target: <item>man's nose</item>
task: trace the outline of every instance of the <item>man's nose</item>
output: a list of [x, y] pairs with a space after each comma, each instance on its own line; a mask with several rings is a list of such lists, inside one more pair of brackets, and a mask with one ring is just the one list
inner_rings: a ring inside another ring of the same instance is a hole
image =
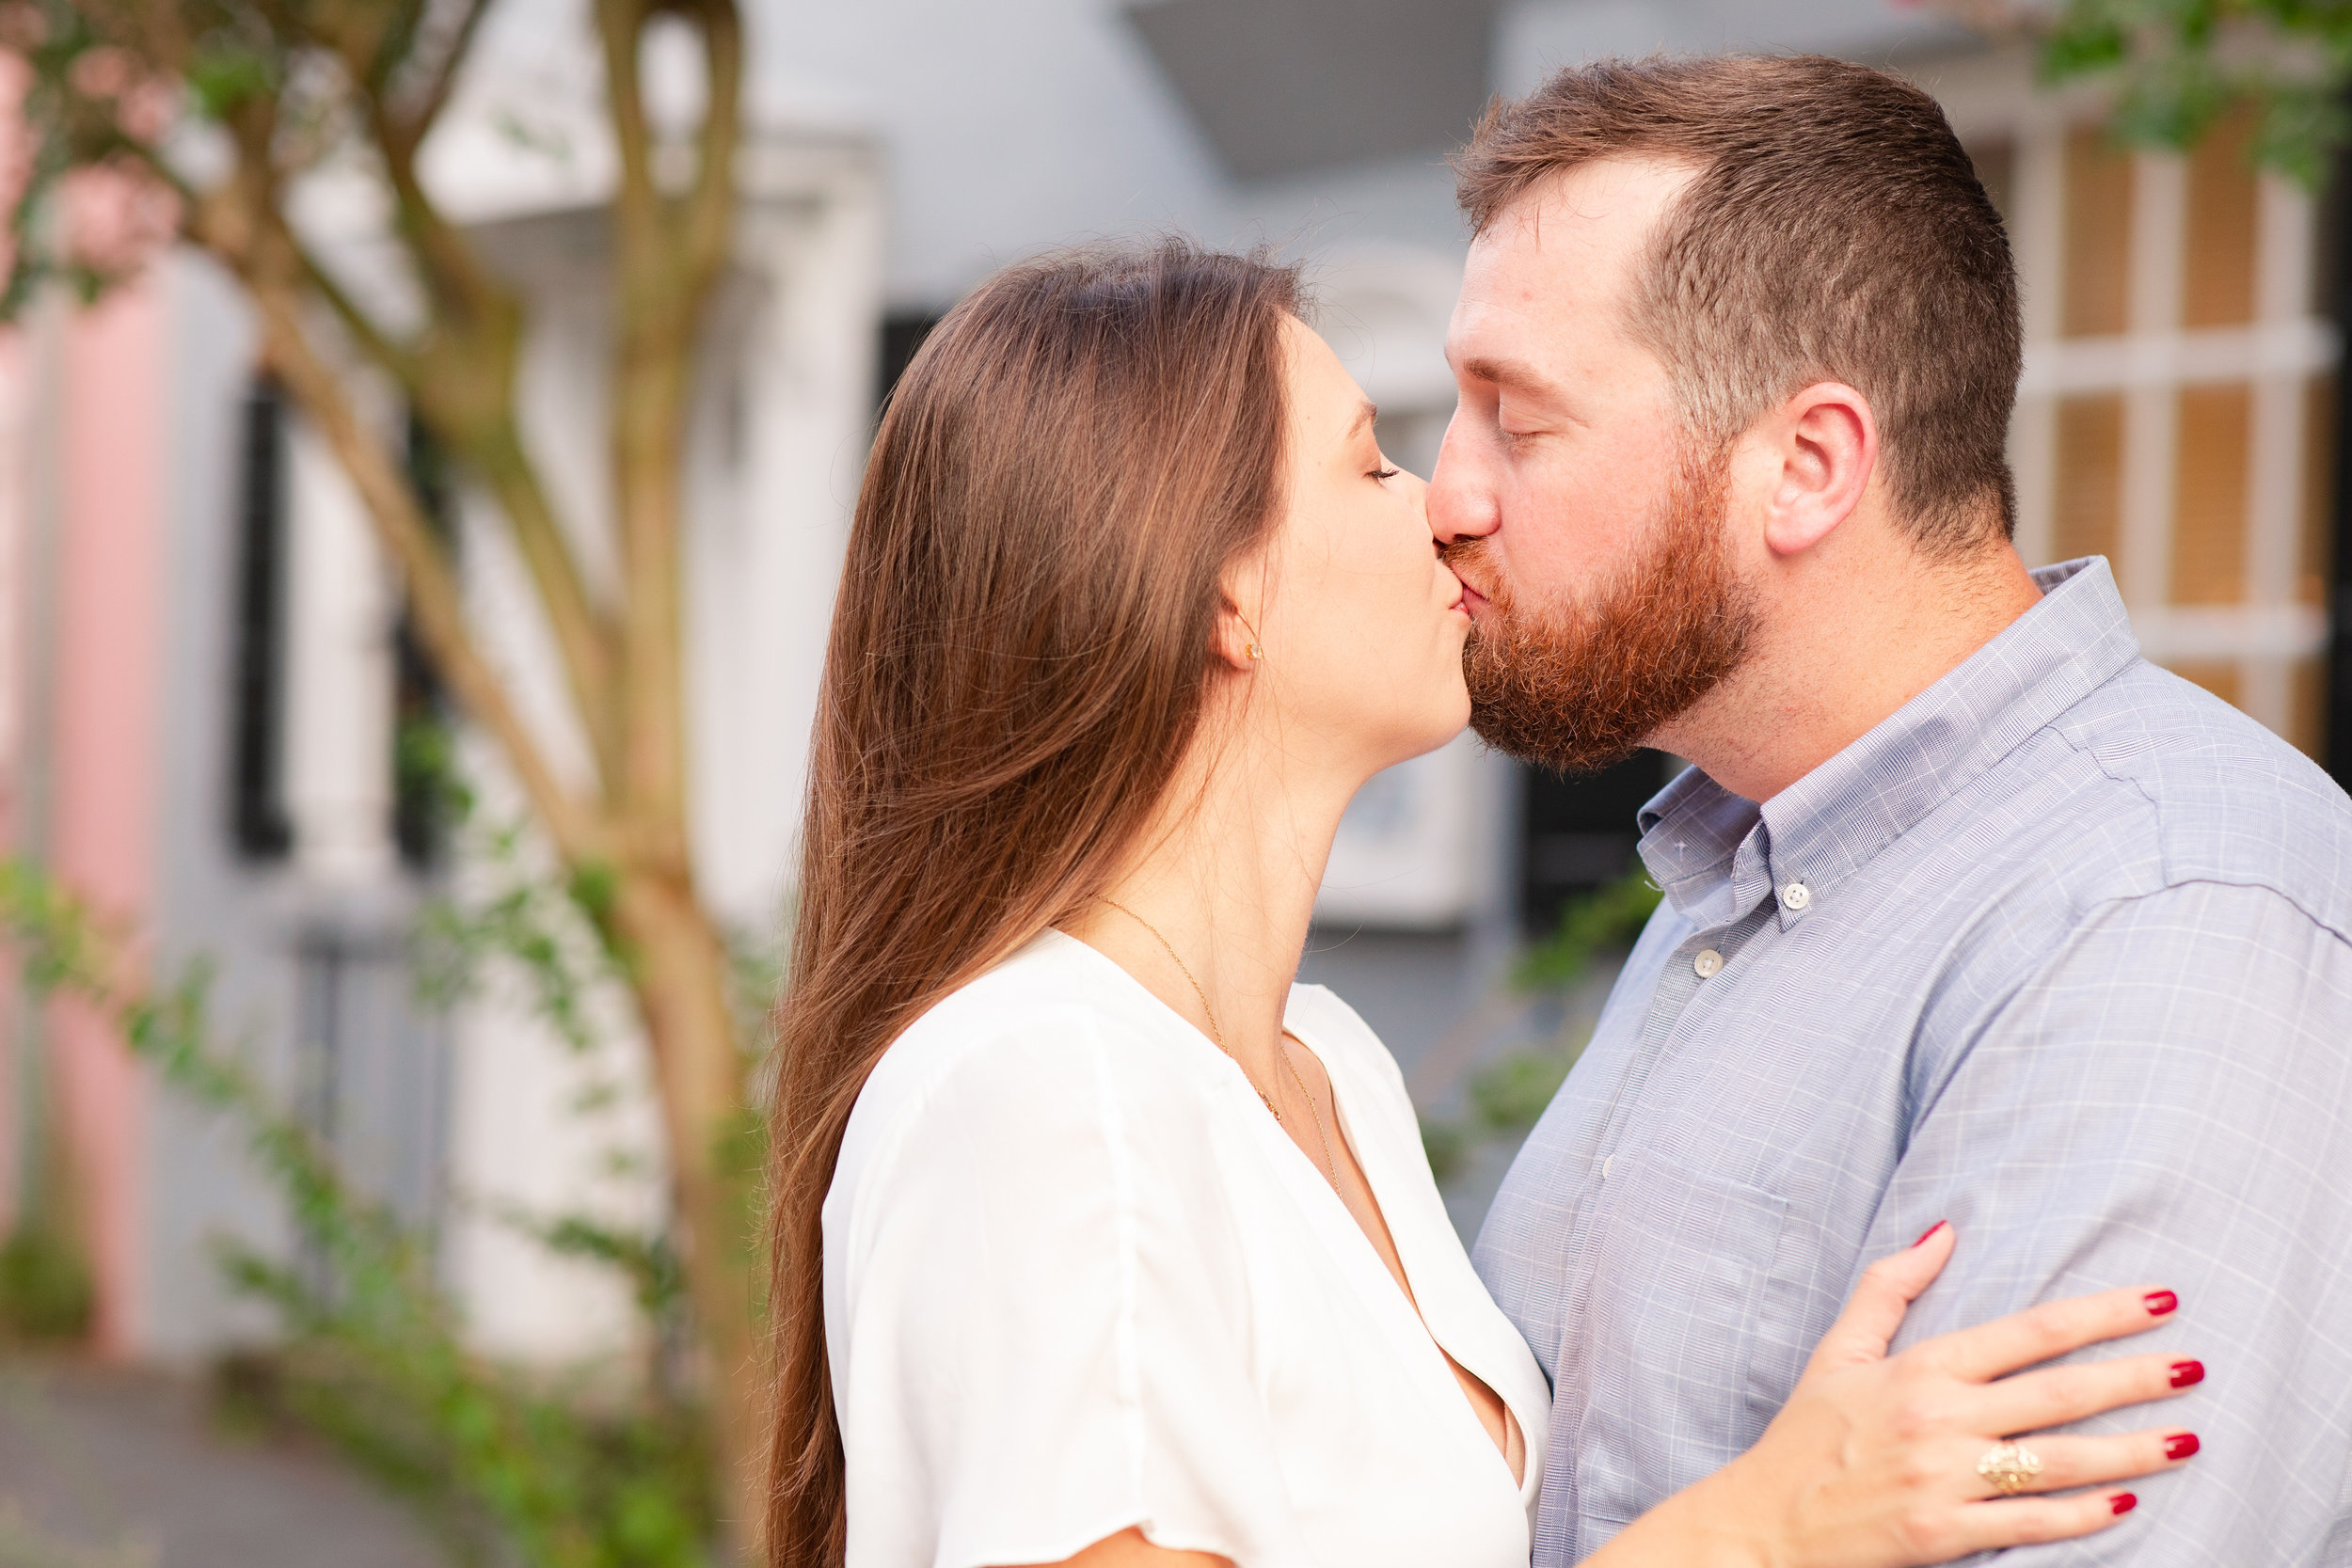
[[1459, 540], [1491, 534], [1500, 524], [1491, 483], [1456, 419], [1449, 427], [1431, 475], [1425, 505], [1430, 529], [1438, 546], [1448, 546]]

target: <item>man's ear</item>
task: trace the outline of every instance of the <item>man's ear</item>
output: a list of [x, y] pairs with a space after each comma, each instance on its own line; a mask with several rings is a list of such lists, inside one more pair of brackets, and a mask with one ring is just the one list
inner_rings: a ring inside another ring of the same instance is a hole
[[1857, 390], [1840, 382], [1820, 382], [1802, 389], [1764, 421], [1763, 434], [1778, 468], [1765, 500], [1764, 541], [1775, 556], [1793, 556], [1814, 547], [1841, 525], [1862, 501], [1875, 468], [1879, 439], [1871, 406]]

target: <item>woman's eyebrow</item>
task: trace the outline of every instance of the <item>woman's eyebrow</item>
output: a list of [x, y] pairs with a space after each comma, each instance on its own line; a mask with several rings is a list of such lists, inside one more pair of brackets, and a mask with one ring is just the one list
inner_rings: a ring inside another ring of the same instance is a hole
[[1368, 400], [1360, 404], [1354, 419], [1344, 434], [1343, 440], [1350, 440], [1368, 425], [1377, 422], [1378, 407]]

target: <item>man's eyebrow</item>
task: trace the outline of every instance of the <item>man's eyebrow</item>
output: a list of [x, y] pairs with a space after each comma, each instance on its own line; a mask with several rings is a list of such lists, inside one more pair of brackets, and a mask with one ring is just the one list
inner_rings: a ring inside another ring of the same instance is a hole
[[1553, 389], [1549, 379], [1523, 361], [1480, 355], [1462, 361], [1461, 373], [1473, 379], [1489, 382], [1506, 388], [1534, 393], [1548, 393]]

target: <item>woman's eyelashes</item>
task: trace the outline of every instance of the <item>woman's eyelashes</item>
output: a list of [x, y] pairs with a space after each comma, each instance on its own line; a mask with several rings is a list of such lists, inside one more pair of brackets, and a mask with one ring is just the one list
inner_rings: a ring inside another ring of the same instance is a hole
[[1395, 478], [1401, 473], [1401, 469], [1395, 467], [1384, 467], [1370, 471], [1370, 476], [1380, 481], [1385, 481]]

